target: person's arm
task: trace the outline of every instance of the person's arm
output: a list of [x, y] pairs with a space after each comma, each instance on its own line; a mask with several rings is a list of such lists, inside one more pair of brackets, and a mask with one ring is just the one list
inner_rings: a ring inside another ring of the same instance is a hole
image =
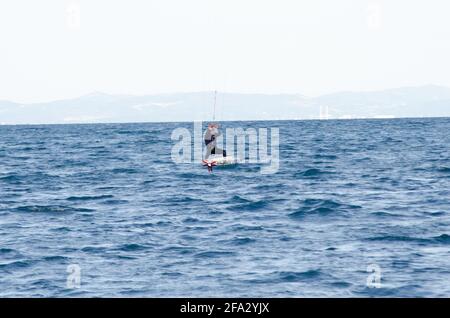
[[219, 127], [220, 125], [216, 123], [212, 124], [212, 127], [214, 127], [214, 134], [216, 138], [218, 136], [221, 135], [221, 133], [219, 129]]
[[215, 136], [217, 137], [221, 135], [221, 133], [219, 129], [217, 128], [216, 127], [216, 132]]
[[207, 140], [211, 140], [211, 138], [212, 134], [210, 129], [207, 129], [204, 134], [204, 139]]

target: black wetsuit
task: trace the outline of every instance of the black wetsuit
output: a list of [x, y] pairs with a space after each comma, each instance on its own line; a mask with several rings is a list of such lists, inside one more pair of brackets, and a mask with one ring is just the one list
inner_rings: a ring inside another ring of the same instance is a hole
[[[214, 132], [207, 130], [205, 134], [205, 144], [207, 147], [207, 151], [206, 158], [210, 157], [209, 156], [209, 155], [218, 153], [222, 152], [223, 157], [226, 157], [226, 151], [217, 147], [215, 143], [216, 136], [220, 134], [218, 130], [216, 128]], [[209, 144], [214, 143], [211, 145]], [[213, 146], [212, 148], [210, 147]]]
[[[205, 138], [205, 145], [207, 145], [213, 141], [215, 140], [215, 136], [211, 136], [214, 138], [210, 140], [206, 140]], [[218, 152], [222, 151], [223, 158], [224, 157], [228, 156], [226, 154], [226, 150], [221, 150], [223, 149], [218, 148]], [[214, 147], [213, 149], [212, 147], [210, 154], [216, 154], [216, 148], [218, 147]]]

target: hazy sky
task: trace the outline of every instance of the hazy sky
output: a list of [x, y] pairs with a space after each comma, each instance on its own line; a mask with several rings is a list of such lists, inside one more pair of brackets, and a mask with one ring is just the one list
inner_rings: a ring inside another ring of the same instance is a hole
[[168, 92], [215, 90], [238, 92], [282, 93], [287, 92], [314, 95], [342, 90], [369, 90], [411, 85], [437, 84], [450, 86], [450, 1], [446, 0], [279, 0], [275, 1], [253, 0], [115, 0], [0, 0], [0, 99], [31, 102], [73, 97], [95, 91], [124, 94], [147, 94]]

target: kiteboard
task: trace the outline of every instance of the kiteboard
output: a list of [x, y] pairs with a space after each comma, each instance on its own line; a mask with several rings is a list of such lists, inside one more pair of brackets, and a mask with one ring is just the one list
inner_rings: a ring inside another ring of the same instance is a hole
[[202, 160], [202, 164], [208, 168], [208, 171], [212, 172], [213, 167], [224, 166], [233, 165], [237, 163], [237, 162], [233, 156], [228, 156], [224, 157], [220, 155], [212, 155], [206, 159]]

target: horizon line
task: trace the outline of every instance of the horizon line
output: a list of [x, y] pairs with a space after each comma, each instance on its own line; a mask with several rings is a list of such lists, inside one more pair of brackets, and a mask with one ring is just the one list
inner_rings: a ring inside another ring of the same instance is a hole
[[[418, 117], [406, 116], [404, 117], [383, 117], [379, 118], [375, 117], [366, 117], [344, 118], [333, 118], [325, 119], [315, 118], [293, 119], [248, 119], [226, 120], [221, 120], [217, 122], [266, 122], [293, 121], [297, 122], [310, 121], [321, 121], [325, 122], [330, 121], [371, 121], [390, 120], [388, 121], [397, 120], [416, 120], [425, 119], [429, 120], [446, 119], [450, 119], [450, 116], [424, 116]], [[140, 121], [120, 122], [77, 122], [55, 123], [22, 123], [14, 124], [10, 123], [6, 124], [0, 123], [0, 127], [15, 126], [43, 126], [66, 125], [112, 125], [145, 124], [182, 124], [200, 122], [211, 122], [211, 120], [194, 120], [190, 121], [146, 121], [138, 122]]]

